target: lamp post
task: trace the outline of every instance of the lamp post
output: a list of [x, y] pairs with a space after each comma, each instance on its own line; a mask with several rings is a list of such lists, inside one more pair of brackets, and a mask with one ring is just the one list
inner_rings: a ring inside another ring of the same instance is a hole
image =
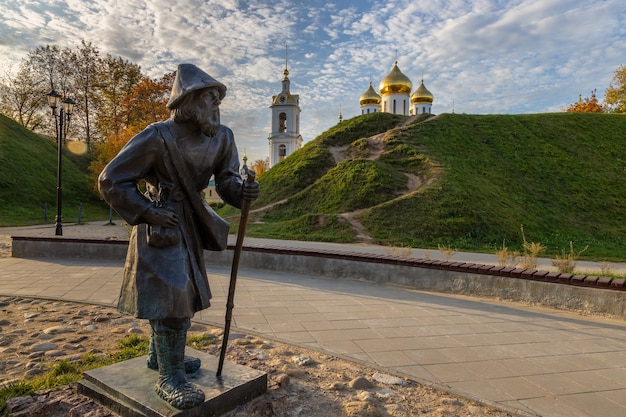
[[[55, 130], [58, 149], [57, 172], [57, 214], [55, 220], [56, 224], [55, 235], [62, 236], [62, 149], [62, 145], [65, 140], [68, 127], [75, 102], [70, 97], [66, 98], [61, 104], [61, 95], [53, 89], [47, 96], [49, 105], [52, 110], [52, 114], [55, 120]], [[57, 112], [57, 107], [60, 110]]]

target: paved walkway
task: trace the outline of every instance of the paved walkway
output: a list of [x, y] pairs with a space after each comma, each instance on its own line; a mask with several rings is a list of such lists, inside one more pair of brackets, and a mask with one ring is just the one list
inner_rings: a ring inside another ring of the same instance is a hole
[[[392, 288], [367, 283], [324, 279], [310, 276], [278, 273], [260, 270], [240, 270], [236, 295], [233, 326], [240, 330], [334, 354], [363, 363], [511, 410], [516, 410], [523, 415], [551, 417], [626, 417], [626, 322], [585, 316], [513, 303]], [[15, 295], [111, 305], [115, 306], [121, 282], [122, 263], [65, 259], [34, 259], [0, 258], [0, 295]], [[198, 314], [194, 319], [222, 327], [230, 270], [209, 266], [209, 277], [213, 292], [213, 307]], [[343, 246], [344, 250], [359, 249]]]

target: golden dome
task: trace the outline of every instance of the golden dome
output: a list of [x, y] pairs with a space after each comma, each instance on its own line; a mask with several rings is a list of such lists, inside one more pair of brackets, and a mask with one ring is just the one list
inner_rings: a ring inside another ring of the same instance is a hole
[[403, 94], [410, 95], [412, 88], [412, 83], [408, 77], [401, 72], [397, 65], [397, 61], [395, 61], [394, 66], [389, 74], [380, 82], [379, 87], [380, 93], [384, 96], [390, 94]]
[[412, 94], [410, 99], [412, 104], [427, 102], [432, 103], [434, 98], [432, 94], [425, 86], [423, 80], [422, 80], [420, 85], [414, 93]]
[[363, 106], [367, 105], [372, 104], [378, 105], [380, 103], [381, 99], [380, 95], [374, 90], [372, 86], [372, 82], [370, 80], [369, 87], [362, 96], [361, 94], [360, 101], [360, 105]]

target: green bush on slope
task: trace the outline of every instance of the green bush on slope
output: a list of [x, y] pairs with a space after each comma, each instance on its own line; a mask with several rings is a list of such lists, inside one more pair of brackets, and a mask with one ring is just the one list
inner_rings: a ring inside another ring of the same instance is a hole
[[381, 113], [374, 113], [346, 120], [323, 133], [284, 160], [274, 166], [259, 178], [260, 187], [263, 191], [252, 207], [261, 207], [294, 195], [312, 184], [337, 164], [328, 148], [332, 146], [341, 146], [349, 144], [358, 139], [387, 131], [395, 126], [407, 117]]
[[290, 219], [306, 214], [314, 214], [323, 213], [328, 214], [349, 212], [375, 205], [393, 198], [406, 187], [407, 179], [403, 174], [387, 165], [375, 161], [363, 160], [347, 160], [340, 163], [317, 181], [311, 186], [279, 205], [272, 208], [264, 218], [265, 221], [272, 221]]

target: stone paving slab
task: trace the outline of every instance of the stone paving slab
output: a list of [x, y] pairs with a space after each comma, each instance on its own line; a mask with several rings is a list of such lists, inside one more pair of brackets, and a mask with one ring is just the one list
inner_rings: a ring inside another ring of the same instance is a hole
[[[575, 313], [494, 300], [407, 290], [362, 282], [342, 281], [259, 270], [240, 270], [232, 326], [242, 331], [334, 354], [472, 398], [532, 415], [548, 416], [607, 417], [626, 415], [626, 322], [599, 317], [584, 317]], [[122, 262], [99, 262], [64, 259], [28, 259], [2, 258], [0, 262], [0, 294], [30, 296], [115, 305], [121, 281]], [[209, 278], [214, 296], [211, 308], [196, 315], [195, 320], [219, 326], [223, 325], [229, 269], [210, 266]]]

